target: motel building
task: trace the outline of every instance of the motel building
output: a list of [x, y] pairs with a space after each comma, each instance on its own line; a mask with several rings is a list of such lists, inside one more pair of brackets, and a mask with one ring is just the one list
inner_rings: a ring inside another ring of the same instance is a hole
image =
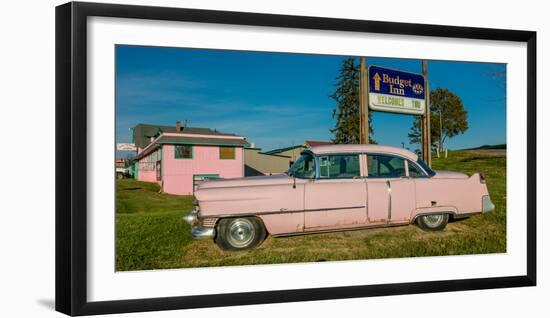
[[173, 126], [166, 126], [139, 124], [132, 128], [133, 132], [133, 141], [137, 150], [136, 160], [134, 165], [134, 176], [138, 181], [157, 182], [161, 187], [161, 191], [166, 193], [180, 195], [192, 195], [196, 184], [204, 179], [213, 178], [235, 178], [244, 176], [244, 147], [248, 145], [245, 137], [232, 134], [223, 133], [207, 128], [197, 128], [182, 126], [178, 122]]

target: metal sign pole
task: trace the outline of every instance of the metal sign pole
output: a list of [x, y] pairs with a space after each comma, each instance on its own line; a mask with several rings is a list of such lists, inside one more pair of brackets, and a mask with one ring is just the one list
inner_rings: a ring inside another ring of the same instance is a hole
[[424, 131], [422, 135], [423, 137], [423, 141], [425, 149], [425, 152], [423, 152], [424, 157], [424, 161], [431, 167], [432, 163], [431, 156], [431, 139], [430, 110], [430, 92], [427, 67], [427, 61], [422, 59], [422, 70], [425, 80], [424, 91], [425, 89], [425, 110], [423, 118], [425, 123], [423, 126]]
[[360, 61], [360, 106], [360, 144], [369, 144], [369, 125], [368, 118], [369, 114], [368, 101], [368, 77], [366, 69], [366, 58], [361, 56]]

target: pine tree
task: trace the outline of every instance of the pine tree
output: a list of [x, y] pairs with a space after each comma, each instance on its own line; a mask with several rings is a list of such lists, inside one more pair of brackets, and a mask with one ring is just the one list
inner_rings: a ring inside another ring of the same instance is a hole
[[[334, 135], [332, 142], [339, 144], [358, 144], [360, 141], [360, 121], [359, 96], [360, 74], [360, 68], [355, 58], [348, 58], [343, 61], [335, 86], [336, 90], [330, 97], [336, 101], [336, 107], [332, 112], [332, 117], [337, 120], [334, 128], [330, 130]], [[375, 143], [371, 136], [373, 132], [371, 121], [371, 112], [369, 112], [369, 139], [370, 143]]]

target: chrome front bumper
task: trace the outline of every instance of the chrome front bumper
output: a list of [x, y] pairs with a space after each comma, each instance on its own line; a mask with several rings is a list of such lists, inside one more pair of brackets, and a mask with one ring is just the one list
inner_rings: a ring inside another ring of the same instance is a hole
[[489, 212], [494, 211], [495, 207], [495, 206], [491, 200], [489, 195], [484, 195], [482, 198], [482, 213], [486, 213]]
[[214, 238], [216, 234], [215, 228], [202, 227], [199, 222], [198, 217], [199, 210], [200, 209], [196, 208], [190, 212], [183, 217], [183, 220], [188, 223], [192, 226], [191, 233], [193, 238], [197, 239]]
[[193, 238], [198, 239], [213, 239], [215, 236], [216, 232], [215, 228], [207, 228], [199, 226], [193, 226], [191, 232]]

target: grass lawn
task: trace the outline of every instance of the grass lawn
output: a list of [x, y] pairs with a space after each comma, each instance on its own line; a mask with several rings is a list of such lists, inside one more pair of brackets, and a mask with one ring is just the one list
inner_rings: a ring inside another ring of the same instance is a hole
[[193, 240], [190, 234], [190, 225], [180, 220], [186, 211], [191, 210], [193, 197], [159, 194], [159, 185], [131, 180], [117, 180], [116, 193], [116, 271], [192, 267], [325, 261], [467, 254], [494, 253], [506, 252], [506, 157], [471, 151], [449, 152], [449, 159], [434, 158], [433, 169], [460, 171], [471, 174], [482, 170], [486, 175], [490, 194], [496, 208], [494, 212], [451, 223], [442, 232], [425, 232], [414, 226], [362, 230], [323, 234], [316, 234], [283, 238], [268, 238], [258, 249], [242, 252], [223, 252], [210, 240]]

